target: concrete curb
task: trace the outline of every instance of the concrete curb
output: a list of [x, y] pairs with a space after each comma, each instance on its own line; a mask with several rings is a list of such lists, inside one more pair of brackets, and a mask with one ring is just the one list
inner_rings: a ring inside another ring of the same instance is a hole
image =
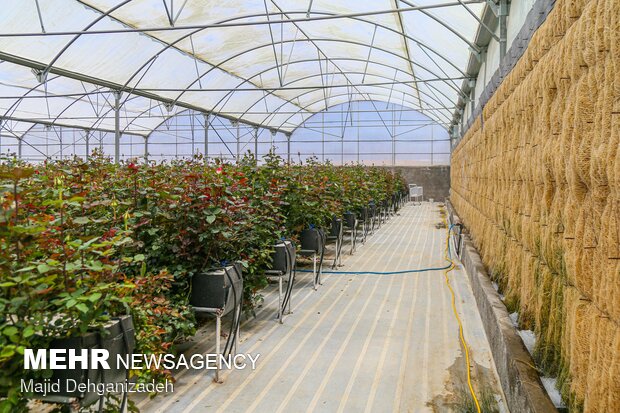
[[[463, 234], [460, 259], [469, 277], [491, 350], [508, 406], [511, 412], [516, 413], [526, 412], [537, 413], [558, 412], [546, 392], [530, 355], [509, 318], [509, 314], [497, 291], [493, 287], [491, 280], [486, 271], [478, 252], [467, 234]], [[461, 222], [451, 204], [446, 202], [451, 223]]]

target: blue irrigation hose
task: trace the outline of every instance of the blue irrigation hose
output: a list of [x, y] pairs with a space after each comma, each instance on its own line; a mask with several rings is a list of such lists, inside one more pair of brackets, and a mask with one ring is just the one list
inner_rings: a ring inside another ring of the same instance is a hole
[[[328, 274], [363, 275], [390, 275], [410, 273], [418, 273], [423, 272], [444, 270], [450, 268], [451, 264], [444, 267], [433, 268], [417, 269], [397, 271], [384, 272], [366, 271], [322, 271], [322, 273]], [[297, 272], [312, 273], [312, 270], [304, 270], [298, 269]]]
[[[416, 269], [396, 271], [380, 272], [372, 271], [322, 271], [322, 273], [329, 274], [356, 275], [393, 275], [411, 273], [417, 273], [435, 271], [445, 270], [449, 269], [453, 265], [451, 263], [443, 267], [434, 267], [430, 268]], [[314, 271], [310, 270], [297, 269], [297, 272], [307, 273], [311, 273]], [[454, 225], [450, 225], [448, 231], [451, 232]], [[450, 257], [450, 248], [448, 248], [448, 253]]]

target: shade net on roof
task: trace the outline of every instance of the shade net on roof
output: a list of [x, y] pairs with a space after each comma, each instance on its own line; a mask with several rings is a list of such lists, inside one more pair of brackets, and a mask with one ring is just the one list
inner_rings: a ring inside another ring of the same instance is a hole
[[315, 113], [348, 101], [367, 100], [389, 102], [417, 110], [446, 126], [450, 123], [473, 43], [485, 1], [415, 0], [334, 1], [320, 0], [35, 0], [31, 1], [3, 1], [0, 16], [0, 109], [0, 117], [13, 120], [112, 131], [115, 126], [113, 89], [124, 91], [121, 100], [121, 132], [146, 136], [166, 119], [184, 108], [213, 113], [250, 124], [290, 133]]

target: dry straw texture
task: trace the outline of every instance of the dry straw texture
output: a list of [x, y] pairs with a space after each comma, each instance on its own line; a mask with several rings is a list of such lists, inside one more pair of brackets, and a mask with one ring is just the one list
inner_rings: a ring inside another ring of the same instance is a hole
[[562, 393], [572, 411], [603, 412], [620, 412], [620, 0], [558, 0], [547, 20], [535, 34], [524, 55], [483, 110], [483, 123], [478, 118], [452, 154], [452, 202], [469, 229], [492, 275], [502, 288], [509, 309], [519, 311], [522, 327], [535, 329], [538, 338], [535, 353], [536, 364], [547, 374], [558, 375]]

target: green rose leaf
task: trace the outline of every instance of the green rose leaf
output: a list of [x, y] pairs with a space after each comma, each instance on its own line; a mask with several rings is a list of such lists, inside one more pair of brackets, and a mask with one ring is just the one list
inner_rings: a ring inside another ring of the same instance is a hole
[[87, 305], [83, 303], [80, 303], [76, 305], [76, 308], [83, 313], [87, 313], [89, 310], [88, 306]]
[[89, 218], [85, 216], [80, 216], [82, 217], [77, 217], [73, 219], [73, 222], [80, 225], [84, 225], [90, 222], [90, 220]]
[[46, 264], [41, 264], [37, 266], [37, 270], [42, 274], [47, 272], [53, 269], [54, 268]]

